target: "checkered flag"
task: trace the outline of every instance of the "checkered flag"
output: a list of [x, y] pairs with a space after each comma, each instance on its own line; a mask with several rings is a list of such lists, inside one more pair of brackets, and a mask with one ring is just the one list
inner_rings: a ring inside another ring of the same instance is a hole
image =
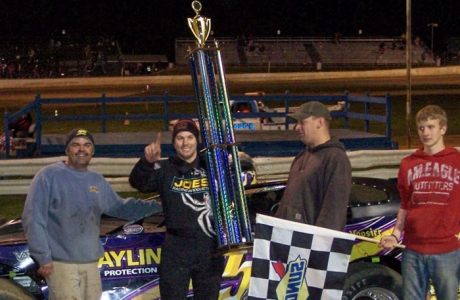
[[249, 289], [249, 299], [253, 300], [272, 299], [307, 299], [322, 300], [331, 299], [335, 300], [341, 298], [352, 247], [356, 238], [352, 235], [342, 232], [299, 223], [257, 214], [250, 284]]

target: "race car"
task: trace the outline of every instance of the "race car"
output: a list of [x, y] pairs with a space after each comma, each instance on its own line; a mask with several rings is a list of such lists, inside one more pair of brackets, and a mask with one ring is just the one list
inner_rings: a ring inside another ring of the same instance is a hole
[[[158, 268], [161, 262], [161, 250], [165, 229], [162, 225], [163, 215], [154, 215], [126, 223], [113, 218], [103, 217], [100, 238], [105, 250], [104, 256], [99, 259], [99, 268], [102, 281], [103, 293], [101, 299], [107, 300], [124, 299], [161, 299], [159, 292], [159, 275]], [[385, 251], [373, 243], [357, 239], [353, 248], [342, 299], [401, 299], [400, 249]], [[353, 234], [378, 240], [391, 231], [395, 223], [400, 200], [395, 181], [379, 179], [354, 177], [349, 204], [346, 231]], [[0, 227], [0, 299], [47, 299], [48, 293], [45, 279], [37, 274], [35, 264], [30, 256], [22, 229], [21, 220], [13, 220]], [[226, 267], [223, 274], [219, 299], [247, 299], [251, 272], [252, 254], [248, 251], [231, 253], [225, 256]], [[254, 184], [246, 186], [245, 191], [251, 222], [254, 223], [256, 214], [274, 215], [285, 188], [286, 181], [274, 181]], [[189, 294], [189, 299], [193, 299], [193, 290]]]

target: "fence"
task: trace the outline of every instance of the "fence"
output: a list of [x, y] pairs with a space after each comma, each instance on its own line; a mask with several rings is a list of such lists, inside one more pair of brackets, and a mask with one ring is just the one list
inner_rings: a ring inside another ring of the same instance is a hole
[[[69, 121], [100, 121], [102, 134], [107, 132], [107, 121], [114, 120], [143, 120], [150, 119], [163, 120], [164, 130], [168, 130], [170, 120], [184, 118], [194, 118], [198, 117], [197, 113], [172, 113], [170, 110], [170, 104], [174, 102], [182, 103], [195, 101], [194, 96], [170, 96], [166, 92], [164, 96], [134, 97], [126, 97], [120, 98], [103, 96], [96, 98], [69, 98], [47, 99], [37, 95], [34, 101], [19, 111], [12, 114], [5, 113], [4, 128], [8, 128], [10, 123], [21, 116], [34, 111], [36, 124], [36, 130], [34, 143], [38, 156], [40, 155], [40, 148], [42, 144], [42, 122], [58, 121], [62, 122]], [[232, 96], [231, 99], [238, 100], [253, 100], [267, 102], [284, 102], [285, 112], [265, 112], [251, 113], [251, 117], [270, 118], [285, 117], [292, 103], [301, 103], [311, 101], [319, 101], [326, 102], [330, 101], [337, 102], [341, 101], [345, 102], [344, 111], [334, 111], [330, 113], [333, 118], [342, 118], [344, 121], [344, 129], [348, 129], [350, 119], [356, 119], [364, 121], [364, 132], [370, 132], [369, 125], [371, 121], [385, 123], [386, 138], [391, 142], [391, 103], [389, 93], [385, 98], [379, 97], [371, 97], [367, 92], [365, 96], [352, 96], [347, 92], [343, 95], [319, 96], [299, 96], [291, 95], [287, 92], [281, 96], [274, 95], [256, 96]], [[73, 115], [69, 116], [53, 115], [43, 115], [42, 110], [44, 105], [55, 105], [58, 104], [97, 104], [101, 109], [99, 115]], [[107, 105], [117, 103], [158, 103], [163, 105], [163, 110], [157, 113], [143, 114], [107, 114]], [[382, 116], [370, 113], [370, 104], [381, 104], [385, 106], [385, 112]], [[364, 103], [364, 112], [354, 112], [349, 109], [352, 103]], [[10, 158], [10, 143], [5, 143], [5, 158]], [[8, 141], [10, 137], [10, 133], [7, 129], [5, 132], [5, 140]], [[287, 129], [289, 120], [286, 117], [285, 126]]]

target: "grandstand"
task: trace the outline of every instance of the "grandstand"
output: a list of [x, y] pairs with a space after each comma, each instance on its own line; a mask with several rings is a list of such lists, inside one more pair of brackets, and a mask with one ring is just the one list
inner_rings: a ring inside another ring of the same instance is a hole
[[[338, 40], [327, 38], [253, 38], [243, 43], [234, 38], [216, 38], [222, 54], [224, 64], [228, 66], [262, 66], [266, 65], [281, 66], [307, 66], [318, 68], [325, 66], [335, 67], [340, 66], [359, 66], [371, 68], [400, 67], [406, 65], [406, 55], [405, 44], [400, 37], [383, 37], [379, 38], [342, 38]], [[194, 38], [177, 38], [175, 44], [175, 65], [184, 65], [188, 64], [187, 55], [197, 46]], [[412, 61], [413, 66], [432, 65], [436, 64], [431, 52], [424, 42], [411, 45]], [[205, 46], [211, 48], [215, 47], [215, 42], [209, 41]]]
[[[74, 35], [70, 38], [43, 39], [11, 38], [0, 40], [0, 78], [35, 78], [58, 77], [148, 75], [170, 68], [173, 64], [164, 54], [160, 55], [147, 54], [143, 55], [134, 54], [128, 55], [122, 53], [120, 46], [116, 40], [102, 36], [90, 37], [81, 37]], [[398, 37], [378, 37], [372, 38], [354, 37], [346, 38], [304, 37], [279, 38], [251, 37], [247, 39], [241, 36], [237, 38], [216, 38], [225, 66], [260, 67], [264, 68], [274, 66], [298, 67], [309, 69], [323, 69], [334, 70], [351, 68], [370, 69], [405, 67], [406, 59], [405, 43]], [[431, 52], [421, 40], [411, 46], [412, 66], [433, 66], [440, 62], [435, 62]], [[196, 39], [191, 38], [177, 38], [175, 42], [175, 66], [183, 66], [188, 64], [188, 55], [196, 46]], [[443, 63], [460, 64], [460, 38], [452, 38], [448, 43], [449, 54], [443, 56]], [[211, 37], [205, 46], [212, 48], [217, 46]]]

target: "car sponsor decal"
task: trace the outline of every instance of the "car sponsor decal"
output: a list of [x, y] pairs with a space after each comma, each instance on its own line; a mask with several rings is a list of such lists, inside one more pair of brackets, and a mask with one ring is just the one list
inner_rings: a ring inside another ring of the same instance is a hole
[[128, 225], [123, 227], [123, 230], [125, 234], [138, 234], [142, 233], [144, 229], [143, 226], [136, 224], [131, 224], [133, 225]]
[[255, 127], [253, 123], [235, 123], [233, 126], [234, 130], [239, 130], [244, 129], [255, 130]]

